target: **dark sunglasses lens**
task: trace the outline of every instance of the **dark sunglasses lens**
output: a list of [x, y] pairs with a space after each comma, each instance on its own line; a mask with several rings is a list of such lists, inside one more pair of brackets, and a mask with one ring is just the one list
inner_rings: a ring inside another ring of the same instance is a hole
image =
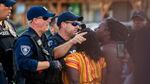
[[43, 17], [43, 20], [48, 20], [49, 17]]
[[79, 25], [79, 23], [75, 22], [73, 22], [72, 25], [75, 26]]
[[7, 7], [13, 7], [11, 5], [3, 4]]

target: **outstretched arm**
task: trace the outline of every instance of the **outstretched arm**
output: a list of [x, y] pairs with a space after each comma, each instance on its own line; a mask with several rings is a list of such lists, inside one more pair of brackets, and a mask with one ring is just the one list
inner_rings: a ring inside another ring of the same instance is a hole
[[68, 51], [72, 46], [78, 43], [80, 44], [85, 41], [87, 40], [82, 36], [88, 33], [86, 32], [82, 32], [84, 33], [77, 34], [76, 36], [65, 43], [57, 47], [55, 47], [53, 53], [54, 51], [54, 57], [57, 58], [63, 57]]

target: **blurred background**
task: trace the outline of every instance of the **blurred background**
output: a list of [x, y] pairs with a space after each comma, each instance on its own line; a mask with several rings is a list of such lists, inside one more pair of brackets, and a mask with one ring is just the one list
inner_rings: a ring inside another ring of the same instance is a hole
[[25, 28], [27, 24], [26, 13], [26, 12], [30, 6], [35, 5], [41, 5], [46, 7], [51, 11], [55, 13], [58, 15], [62, 12], [68, 10], [72, 11], [75, 14], [80, 15], [84, 17], [84, 21], [88, 27], [92, 28], [92, 29], [96, 28], [103, 19], [108, 16], [113, 17], [118, 20], [124, 24], [128, 27], [130, 27], [131, 21], [130, 23], [130, 18], [133, 11], [137, 10], [141, 10], [145, 12], [146, 15], [149, 19], [150, 15], [150, 0], [17, 0], [17, 3], [14, 7], [14, 9], [12, 13], [13, 14], [11, 18], [13, 20], [17, 27], [17, 32], [22, 32]]

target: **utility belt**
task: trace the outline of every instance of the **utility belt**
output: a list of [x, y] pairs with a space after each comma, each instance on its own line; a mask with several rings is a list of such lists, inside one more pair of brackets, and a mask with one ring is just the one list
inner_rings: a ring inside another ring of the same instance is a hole
[[16, 75], [17, 80], [17, 84], [62, 84], [61, 77], [60, 76], [61, 72], [57, 70], [51, 70], [48, 68], [49, 69], [34, 72], [28, 71], [24, 71], [20, 72], [22, 71], [17, 71], [17, 77]]
[[47, 84], [45, 80], [46, 74], [46, 72], [44, 70], [40, 71], [33, 72], [24, 70], [25, 71], [17, 71], [17, 77], [16, 75], [17, 82], [16, 80], [17, 84]]

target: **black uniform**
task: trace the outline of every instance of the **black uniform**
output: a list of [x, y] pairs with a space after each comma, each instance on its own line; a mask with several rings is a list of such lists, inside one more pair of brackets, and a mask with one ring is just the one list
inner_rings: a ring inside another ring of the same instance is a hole
[[15, 43], [14, 52], [15, 56], [16, 66], [18, 73], [17, 71], [17, 75], [19, 74], [20, 77], [18, 78], [23, 78], [20, 82], [24, 82], [23, 79], [25, 79], [25, 84], [48, 84], [46, 79], [49, 74], [48, 73], [48, 69], [43, 70], [39, 71], [36, 71], [38, 65], [38, 61], [48, 61], [50, 57], [44, 53], [46, 52], [42, 51], [45, 49], [41, 40], [41, 36], [40, 38], [35, 31], [31, 28], [27, 28], [29, 29], [19, 37]]
[[[51, 49], [54, 49], [56, 47], [68, 41], [65, 40], [57, 32], [55, 35], [48, 38], [48, 45]], [[76, 52], [76, 47], [74, 46], [71, 47], [70, 50], [65, 54], [65, 56], [62, 57], [63, 57], [58, 59], [60, 61], [63, 67], [62, 70], [65, 70], [65, 63], [63, 58], [69, 54], [73, 53], [73, 52]], [[63, 82], [62, 82], [62, 73], [61, 72], [53, 73], [55, 76], [56, 78], [55, 80], [57, 80], [57, 81], [55, 81], [55, 84], [63, 84]], [[56, 75], [58, 75], [56, 76]], [[58, 81], [58, 80], [60, 80]]]
[[[62, 38], [57, 32], [55, 35], [48, 38], [48, 46], [52, 48], [53, 49], [58, 46], [66, 42], [68, 42]], [[76, 52], [76, 47], [74, 46], [72, 46], [69, 50], [65, 55], [65, 56], [74, 52]], [[63, 58], [64, 58], [64, 57], [63, 56]]]
[[14, 72], [13, 67], [13, 55], [12, 51], [13, 45], [14, 42], [16, 37], [16, 33], [14, 29], [14, 27], [9, 21], [5, 20], [4, 20], [0, 26], [0, 60], [2, 63], [3, 69], [5, 70], [6, 74], [6, 75], [8, 78], [9, 83], [11, 80], [12, 82]]

